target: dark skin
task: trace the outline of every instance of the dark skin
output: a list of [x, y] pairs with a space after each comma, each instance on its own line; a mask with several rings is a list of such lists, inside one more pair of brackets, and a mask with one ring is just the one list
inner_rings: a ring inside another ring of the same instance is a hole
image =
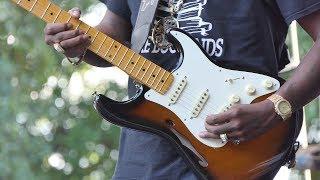
[[[232, 108], [227, 112], [215, 115], [211, 115], [206, 118], [206, 124], [205, 124], [207, 131], [202, 133], [200, 137], [207, 138], [209, 137], [214, 138], [220, 138], [219, 134], [227, 133], [229, 139], [234, 140], [246, 141], [254, 138], [262, 134], [282, 121], [281, 117], [275, 113], [273, 104], [270, 100], [265, 100], [258, 103], [247, 105], [239, 105]], [[302, 18], [298, 20], [299, 23], [307, 33], [311, 36], [315, 43], [291, 77], [276, 93], [289, 101], [292, 105], [294, 112], [301, 108], [315, 98], [320, 94], [320, 69], [320, 52], [319, 54], [320, 46], [320, 11], [318, 11]]]
[[[247, 141], [256, 137], [264, 133], [282, 121], [281, 117], [275, 113], [273, 102], [267, 100], [258, 103], [246, 105], [238, 105], [223, 113], [207, 116], [205, 126], [207, 131], [200, 133], [201, 138], [220, 138], [219, 134], [227, 133], [229, 139], [234, 140]], [[289, 101], [292, 105], [294, 111], [298, 110], [315, 98], [320, 94], [320, 62], [320, 11], [318, 11], [302, 18], [297, 21], [303, 28], [313, 39], [315, 43], [300, 65], [295, 71], [292, 76], [279, 90], [276, 94], [280, 95]], [[70, 27], [66, 24], [48, 24], [45, 31], [46, 42], [50, 45], [54, 43], [59, 42], [66, 51], [65, 55], [72, 57], [80, 56], [89, 45], [89, 39], [83, 33], [71, 32]], [[129, 40], [131, 32], [131, 27], [129, 22], [109, 11], [108, 10], [104, 18], [97, 28], [108, 35], [121, 42], [125, 42]], [[111, 66], [92, 53], [88, 52], [85, 57], [85, 61], [90, 64], [95, 66], [106, 67]], [[79, 9], [74, 9], [70, 13], [76, 18], [80, 18], [80, 13]]]

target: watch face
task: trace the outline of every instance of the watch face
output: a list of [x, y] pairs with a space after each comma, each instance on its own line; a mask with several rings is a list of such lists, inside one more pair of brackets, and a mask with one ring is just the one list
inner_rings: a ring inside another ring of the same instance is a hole
[[281, 114], [285, 114], [285, 115], [290, 113], [291, 112], [291, 108], [289, 103], [285, 101], [280, 101], [278, 104], [278, 110], [279, 110]]

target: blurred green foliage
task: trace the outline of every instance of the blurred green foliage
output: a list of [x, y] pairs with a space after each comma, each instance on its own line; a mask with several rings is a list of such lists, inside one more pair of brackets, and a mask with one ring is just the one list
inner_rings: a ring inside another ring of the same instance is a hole
[[[102, 82], [95, 87], [84, 84], [84, 92], [77, 97], [71, 98], [68, 90], [70, 79], [74, 74], [82, 77], [89, 70], [89, 66], [84, 65], [74, 68], [64, 61], [62, 56], [44, 43], [43, 30], [45, 24], [37, 18], [18, 7], [9, 0], [0, 0], [0, 83], [0, 174], [0, 179], [15, 179], [19, 180], [42, 179], [108, 179], [112, 176], [117, 156], [119, 133], [119, 128], [109, 124], [101, 119], [92, 106], [93, 98], [90, 94], [97, 90], [101, 93], [105, 93], [119, 100], [126, 96], [126, 90], [113, 82]], [[69, 9], [75, 6], [85, 10], [91, 5], [99, 3], [98, 1], [87, 0], [81, 1], [60, 1], [54, 1], [59, 4], [65, 9]]]

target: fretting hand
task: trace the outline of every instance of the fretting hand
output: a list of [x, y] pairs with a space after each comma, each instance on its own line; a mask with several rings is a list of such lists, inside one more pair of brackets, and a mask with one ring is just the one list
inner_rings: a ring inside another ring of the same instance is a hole
[[[44, 30], [45, 36], [45, 42], [49, 45], [53, 46], [54, 44], [59, 43], [62, 48], [63, 48], [64, 52], [64, 54], [68, 57], [78, 57], [84, 54], [84, 53], [89, 46], [90, 44], [90, 40], [89, 36], [85, 34], [82, 30], [74, 30], [72, 29], [72, 25], [69, 23], [56, 23], [52, 24], [47, 24], [47, 25]], [[72, 17], [78, 19], [80, 18], [81, 12], [78, 8], [74, 8], [69, 11], [69, 12]]]

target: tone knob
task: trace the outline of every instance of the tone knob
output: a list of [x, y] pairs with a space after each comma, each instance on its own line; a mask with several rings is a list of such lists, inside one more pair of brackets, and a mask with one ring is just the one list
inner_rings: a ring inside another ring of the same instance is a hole
[[230, 96], [230, 102], [233, 104], [239, 103], [240, 101], [240, 97], [237, 95], [234, 95]]
[[270, 80], [266, 80], [263, 82], [263, 86], [267, 89], [272, 89], [272, 88], [274, 85], [272, 81]]
[[254, 95], [256, 91], [256, 88], [254, 86], [250, 85], [249, 84], [246, 88], [246, 91], [248, 95]]

